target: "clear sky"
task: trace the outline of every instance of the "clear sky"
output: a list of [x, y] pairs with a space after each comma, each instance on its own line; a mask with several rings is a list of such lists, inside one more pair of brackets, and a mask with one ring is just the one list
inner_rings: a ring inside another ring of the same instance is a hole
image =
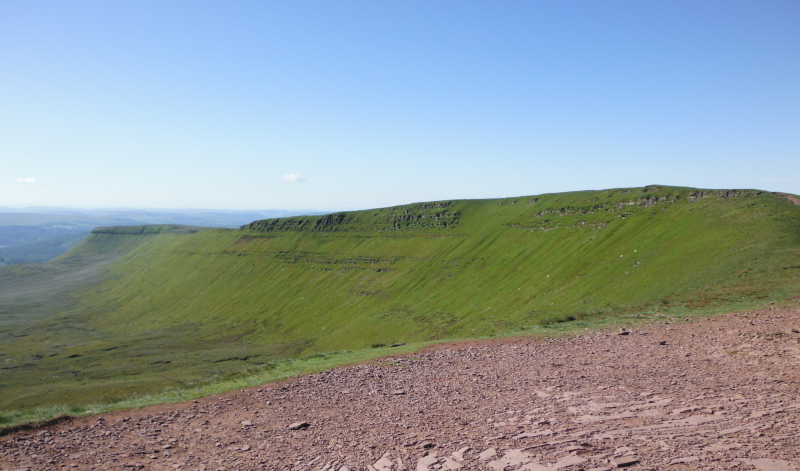
[[800, 2], [795, 0], [543, 1], [402, 0], [338, 1], [0, 0], [0, 206], [262, 209], [356, 209], [442, 199], [485, 198], [590, 189], [663, 184], [712, 188], [752, 188], [800, 193]]

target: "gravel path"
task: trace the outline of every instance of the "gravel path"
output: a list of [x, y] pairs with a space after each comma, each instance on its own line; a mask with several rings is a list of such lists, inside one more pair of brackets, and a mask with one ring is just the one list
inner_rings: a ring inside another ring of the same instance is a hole
[[36, 430], [17, 432], [0, 438], [0, 469], [297, 470], [349, 471], [442, 470], [607, 470], [625, 467], [638, 470], [799, 470], [800, 461], [800, 310], [771, 308], [744, 314], [722, 316], [699, 322], [649, 325], [622, 332], [609, 330], [585, 333], [561, 339], [529, 339], [448, 344], [417, 354], [390, 358], [195, 401], [82, 418]]

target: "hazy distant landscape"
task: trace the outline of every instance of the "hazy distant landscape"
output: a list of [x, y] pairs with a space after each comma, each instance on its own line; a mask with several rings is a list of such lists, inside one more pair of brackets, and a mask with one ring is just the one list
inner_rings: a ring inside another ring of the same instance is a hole
[[298, 211], [276, 210], [252, 211], [194, 210], [79, 209], [37, 207], [33, 208], [14, 208], [0, 207], [0, 264], [41, 263], [59, 256], [88, 236], [93, 228], [101, 226], [139, 225], [146, 224], [175, 224], [214, 227], [237, 227], [258, 219], [282, 217], [304, 214], [325, 214], [319, 211]]

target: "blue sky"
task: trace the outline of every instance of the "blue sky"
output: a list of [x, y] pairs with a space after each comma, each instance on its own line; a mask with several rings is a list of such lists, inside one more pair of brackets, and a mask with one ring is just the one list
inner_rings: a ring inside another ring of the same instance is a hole
[[24, 1], [0, 0], [0, 206], [262, 209], [355, 209], [441, 199], [486, 198], [590, 189], [661, 184], [715, 188], [754, 188], [800, 194], [800, 2], [794, 1], [374, 1]]

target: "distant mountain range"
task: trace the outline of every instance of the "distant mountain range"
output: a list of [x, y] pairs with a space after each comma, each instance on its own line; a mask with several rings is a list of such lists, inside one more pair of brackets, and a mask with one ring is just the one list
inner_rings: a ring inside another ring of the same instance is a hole
[[153, 224], [174, 224], [226, 228], [238, 227], [256, 220], [304, 215], [315, 215], [326, 214], [321, 211], [304, 211], [270, 210], [249, 211], [188, 209], [184, 210], [110, 209], [80, 209], [41, 207], [23, 208], [12, 208], [0, 207], [0, 264], [40, 263], [50, 260], [65, 252], [82, 240], [96, 227]]

